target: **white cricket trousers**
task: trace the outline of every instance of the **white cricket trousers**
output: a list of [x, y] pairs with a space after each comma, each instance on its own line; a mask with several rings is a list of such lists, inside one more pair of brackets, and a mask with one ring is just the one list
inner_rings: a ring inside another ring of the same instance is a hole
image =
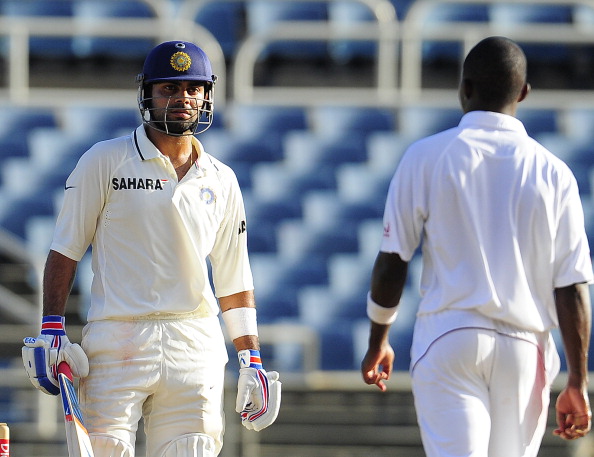
[[[172, 455], [187, 456], [216, 456], [221, 448], [224, 429], [223, 397], [224, 385], [224, 369], [228, 357], [218, 317], [171, 320], [98, 321], [84, 327], [82, 345], [90, 360], [90, 374], [80, 382], [80, 401], [85, 420], [97, 455], [133, 457], [138, 423], [143, 416], [146, 436], [147, 457], [159, 457]], [[211, 448], [207, 451], [174, 452], [183, 442], [192, 447]]]
[[545, 431], [550, 397], [550, 384], [558, 372], [558, 353], [554, 353], [550, 374], [545, 371], [545, 346], [539, 348], [535, 343], [484, 329], [471, 328], [455, 330], [442, 336], [432, 344], [428, 351], [414, 366], [412, 376], [415, 405], [424, 448], [428, 457], [536, 457]]

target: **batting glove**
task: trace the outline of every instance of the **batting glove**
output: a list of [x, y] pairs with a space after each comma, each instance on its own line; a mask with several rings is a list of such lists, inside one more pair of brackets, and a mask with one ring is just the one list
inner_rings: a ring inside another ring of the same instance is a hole
[[43, 316], [41, 334], [36, 338], [26, 336], [22, 350], [22, 356], [26, 372], [31, 382], [36, 388], [49, 395], [58, 395], [60, 391], [57, 373], [57, 367], [63, 360], [69, 365], [74, 376], [81, 377], [87, 376], [89, 372], [89, 364], [87, 356], [79, 345], [71, 343], [66, 335], [64, 327], [64, 316]]
[[259, 351], [255, 350], [243, 350], [238, 352], [240, 371], [238, 382], [238, 392], [236, 402], [236, 412], [240, 413], [243, 426], [250, 430], [260, 431], [273, 423], [278, 416], [281, 400], [281, 385], [278, 372], [272, 371], [268, 373], [263, 369]]

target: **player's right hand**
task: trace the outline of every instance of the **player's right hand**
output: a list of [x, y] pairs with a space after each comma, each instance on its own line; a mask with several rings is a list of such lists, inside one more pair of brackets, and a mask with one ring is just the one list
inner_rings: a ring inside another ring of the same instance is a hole
[[57, 367], [60, 362], [64, 361], [68, 363], [74, 376], [81, 377], [87, 376], [89, 372], [89, 366], [88, 359], [80, 345], [70, 342], [64, 330], [64, 316], [43, 316], [41, 335], [37, 337], [25, 337], [22, 352], [23, 363], [29, 379], [36, 388], [49, 395], [56, 395], [60, 393], [57, 372]]

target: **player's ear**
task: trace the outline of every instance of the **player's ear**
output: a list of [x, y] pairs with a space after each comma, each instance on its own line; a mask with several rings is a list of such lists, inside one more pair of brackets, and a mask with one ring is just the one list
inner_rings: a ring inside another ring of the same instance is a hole
[[531, 86], [529, 83], [525, 83], [523, 87], [517, 100], [518, 103], [523, 101], [527, 97], [531, 90]]

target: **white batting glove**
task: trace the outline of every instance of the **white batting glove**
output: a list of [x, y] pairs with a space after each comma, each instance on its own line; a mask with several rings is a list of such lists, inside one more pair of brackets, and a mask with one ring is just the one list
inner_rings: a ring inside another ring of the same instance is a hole
[[41, 334], [36, 338], [26, 336], [22, 350], [22, 356], [26, 372], [31, 382], [36, 388], [49, 395], [58, 395], [60, 391], [57, 373], [57, 367], [61, 361], [66, 361], [75, 377], [86, 377], [89, 372], [89, 364], [87, 356], [79, 345], [71, 343], [66, 335], [64, 327], [64, 316], [43, 316]]
[[278, 372], [274, 371], [267, 373], [262, 367], [259, 350], [243, 350], [238, 352], [240, 371], [238, 382], [238, 392], [236, 402], [236, 412], [240, 413], [243, 426], [250, 430], [260, 431], [273, 423], [278, 416], [281, 400], [281, 385]]

